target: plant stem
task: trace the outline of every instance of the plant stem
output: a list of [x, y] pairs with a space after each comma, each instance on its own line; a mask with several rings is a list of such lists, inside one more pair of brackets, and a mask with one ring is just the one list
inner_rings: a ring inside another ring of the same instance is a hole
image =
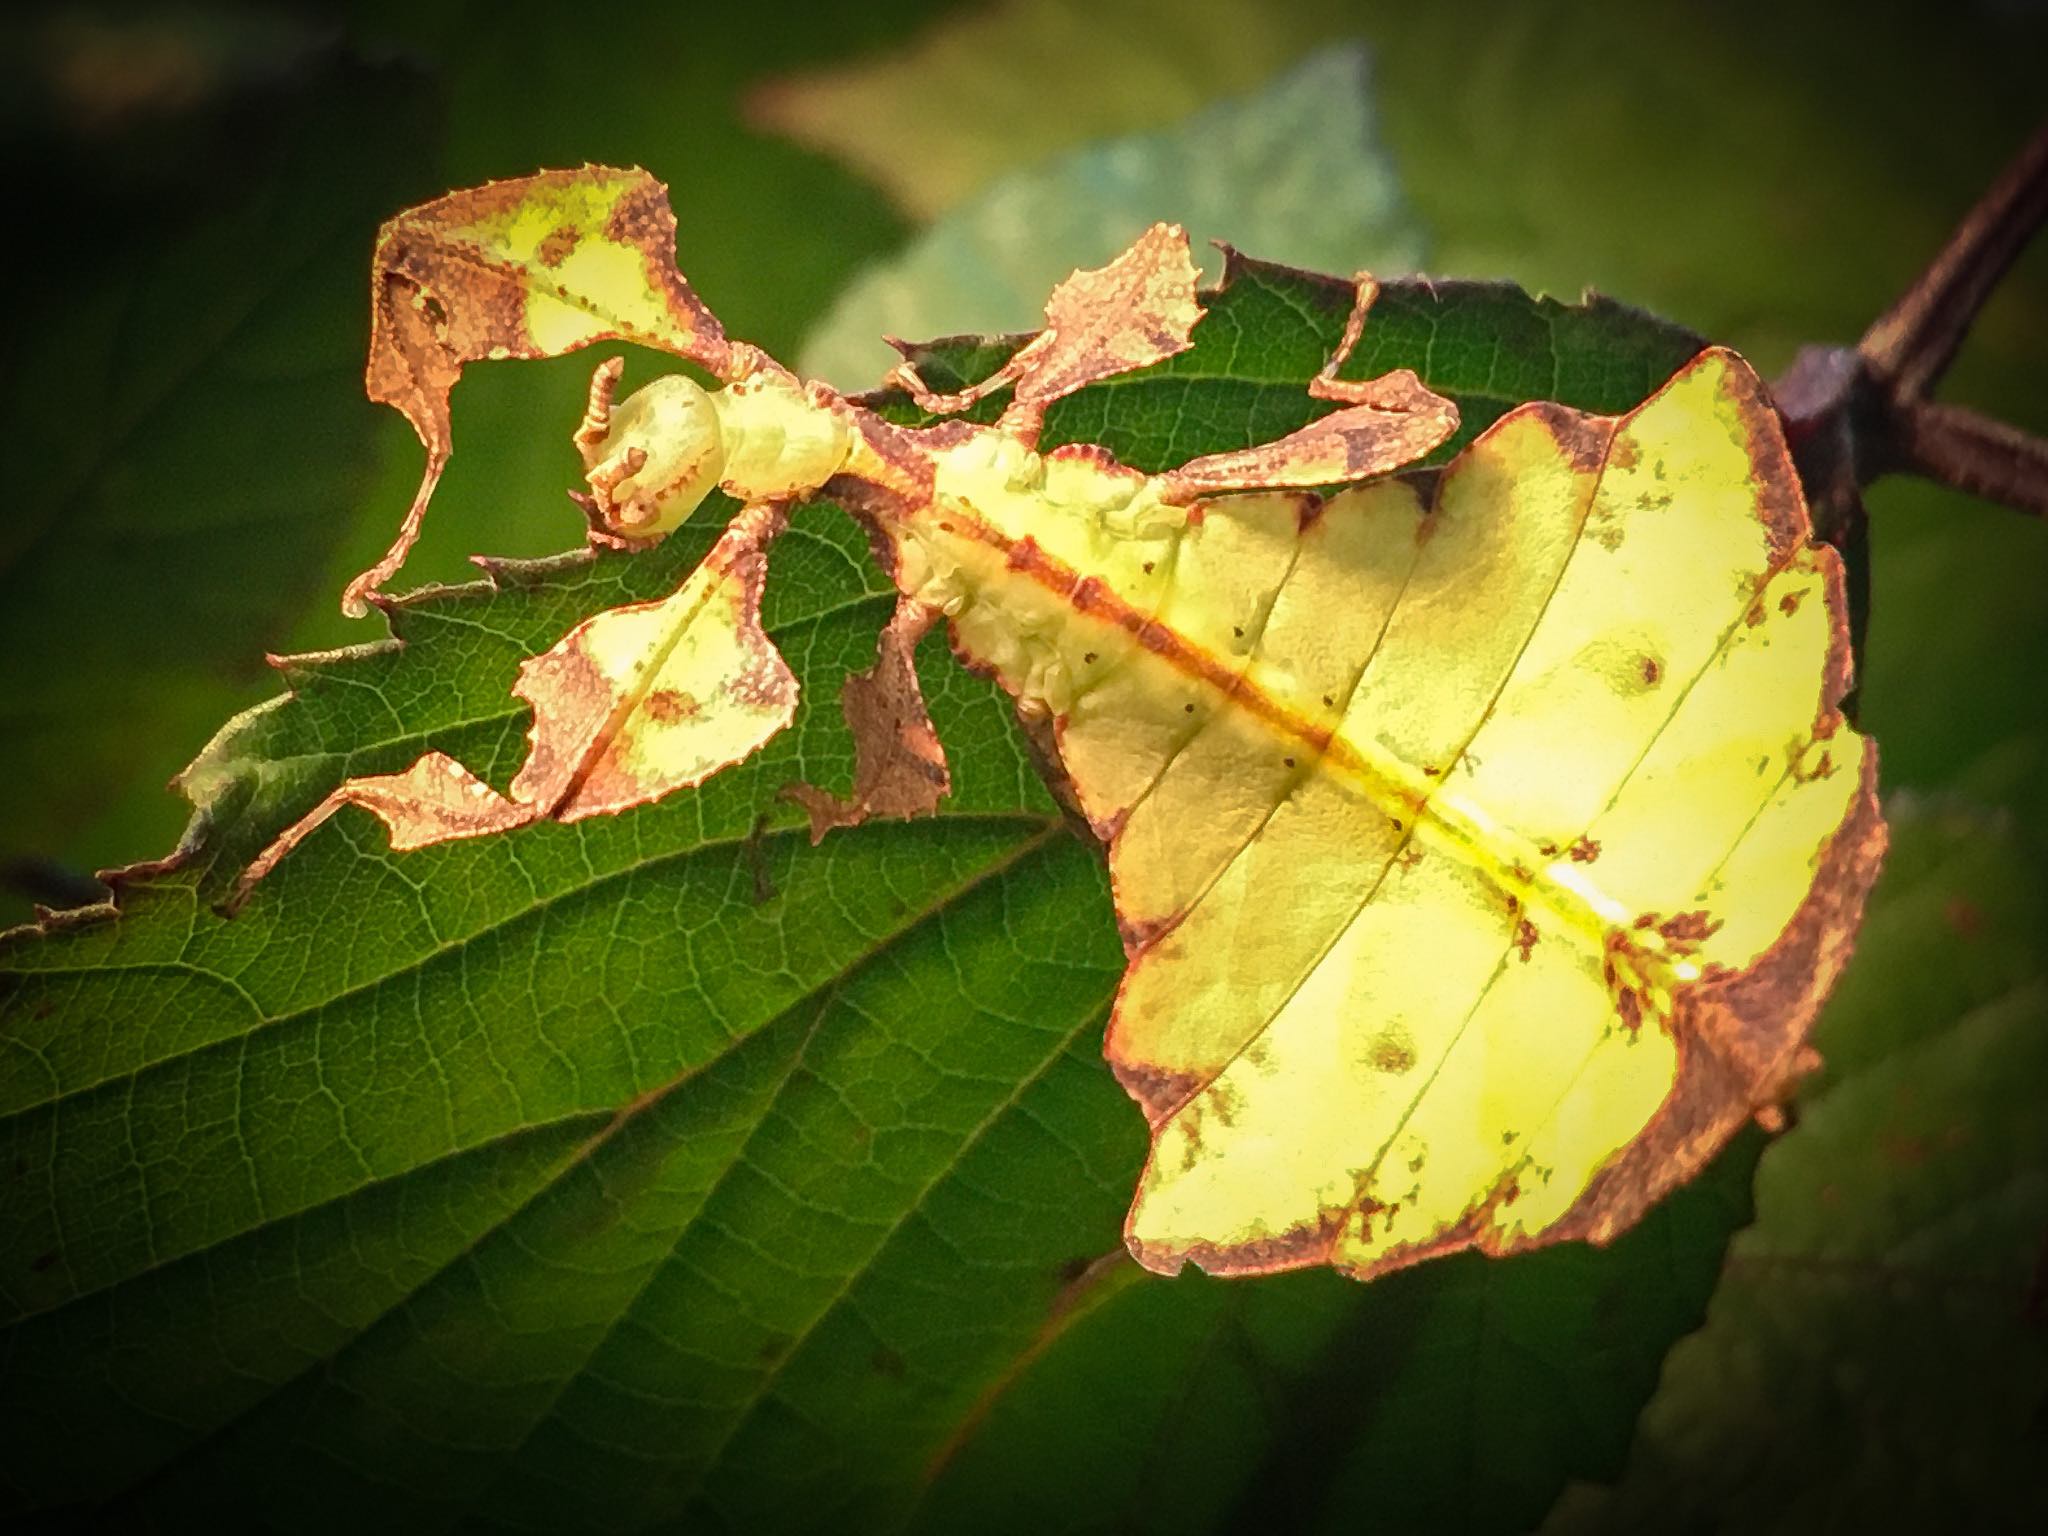
[[1846, 548], [1861, 536], [1861, 488], [1886, 473], [1909, 472], [2034, 515], [2048, 517], [2048, 441], [1961, 407], [1936, 403], [1929, 398], [1994, 288], [2048, 217], [2048, 125], [2042, 127], [1969, 212], [1935, 258], [1855, 347], [1808, 347], [1774, 386], [1821, 537]]
[[2034, 515], [2048, 517], [2048, 441], [1964, 408], [1918, 400], [1893, 407], [1886, 446], [1895, 456], [1896, 467]]
[[1941, 251], [1887, 313], [1868, 329], [1857, 349], [1874, 377], [1890, 386], [1887, 392], [1899, 401], [1925, 399], [1953, 359], [1984, 302], [2048, 216], [2048, 125], [2043, 126], [1962, 221]]
[[1963, 408], [1935, 403], [1928, 397], [1958, 352], [1983, 304], [2048, 216], [2048, 125], [2043, 126], [1965, 217], [1947, 243], [1896, 303], [1870, 327], [1855, 350], [1855, 377], [1844, 379], [1839, 407], [1859, 440], [1855, 457], [1859, 481], [1894, 471], [1910, 472], [2034, 515], [2048, 516], [2048, 441]]

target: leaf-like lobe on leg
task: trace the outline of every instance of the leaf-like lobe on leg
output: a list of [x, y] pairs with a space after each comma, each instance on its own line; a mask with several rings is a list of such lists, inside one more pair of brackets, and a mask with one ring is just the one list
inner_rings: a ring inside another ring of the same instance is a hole
[[856, 825], [875, 817], [906, 819], [933, 813], [952, 786], [945, 755], [926, 707], [915, 669], [915, 649], [937, 615], [915, 599], [903, 598], [880, 635], [876, 661], [868, 670], [848, 676], [842, 690], [842, 710], [856, 742], [856, 769], [852, 795], [843, 798], [807, 784], [794, 784], [784, 791], [808, 813], [814, 845], [831, 829]]
[[1340, 380], [1337, 375], [1357, 344], [1380, 287], [1368, 272], [1354, 277], [1354, 300], [1339, 346], [1307, 387], [1312, 396], [1341, 403], [1342, 408], [1283, 437], [1250, 449], [1200, 457], [1162, 476], [1168, 499], [1182, 501], [1226, 491], [1325, 486], [1372, 478], [1406, 466], [1433, 450], [1456, 431], [1460, 419], [1454, 404], [1425, 387], [1413, 370], [1400, 369], [1365, 380]]
[[742, 511], [690, 578], [669, 598], [610, 610], [585, 621], [548, 652], [525, 663], [513, 692], [534, 706], [531, 755], [510, 787], [513, 799], [548, 806], [548, 814], [562, 822], [630, 808], [698, 783], [750, 756], [788, 724], [799, 700], [796, 679], [758, 621], [768, 544], [785, 524], [785, 510], [763, 502]]
[[396, 215], [381, 229], [372, 267], [372, 334], [366, 376], [368, 397], [402, 411], [427, 449], [427, 469], [395, 544], [377, 564], [348, 584], [344, 610], [355, 616], [404, 562], [453, 446], [448, 395], [466, 363], [484, 359], [552, 357], [601, 340], [628, 340], [665, 350], [723, 375], [734, 366], [734, 348], [675, 266], [675, 223], [662, 185], [644, 171], [586, 167], [577, 171], [550, 171], [451, 194]]
[[280, 859], [337, 810], [352, 804], [376, 813], [400, 851], [501, 832], [541, 819], [567, 821], [629, 809], [698, 783], [751, 756], [790, 723], [798, 701], [798, 682], [758, 620], [768, 545], [787, 521], [782, 505], [762, 502], [742, 510], [690, 577], [669, 597], [608, 610], [585, 620], [548, 651], [523, 663], [512, 692], [533, 707], [528, 757], [502, 796], [444, 753], [430, 752], [402, 773], [349, 779], [276, 839], [243, 874], [229, 905], [238, 905]]
[[928, 411], [952, 414], [1012, 383], [1019, 407], [1041, 407], [1097, 381], [1160, 362], [1192, 346], [1191, 331], [1204, 312], [1195, 294], [1198, 275], [1183, 227], [1156, 222], [1105, 267], [1077, 271], [1055, 287], [1045, 306], [1045, 327], [991, 376], [957, 394], [935, 394], [927, 389], [910, 363], [901, 364], [890, 376]]
[[1403, 467], [1426, 455], [1456, 431], [1459, 417], [1453, 404], [1423, 387], [1414, 374], [1405, 369], [1369, 382], [1376, 388], [1372, 400], [1342, 408], [1290, 434], [1256, 448], [1201, 457], [1161, 476], [1170, 499], [1183, 500], [1230, 491], [1322, 486], [1372, 478]]

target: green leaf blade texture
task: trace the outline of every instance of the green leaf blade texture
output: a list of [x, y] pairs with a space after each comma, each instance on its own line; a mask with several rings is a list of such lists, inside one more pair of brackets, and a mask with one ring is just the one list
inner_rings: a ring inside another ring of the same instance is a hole
[[[805, 688], [796, 723], [754, 760], [646, 810], [394, 857], [367, 816], [337, 816], [225, 923], [211, 909], [244, 860], [341, 780], [447, 750], [501, 786], [523, 758], [527, 720], [506, 689], [518, 665], [588, 613], [670, 590], [710, 544], [717, 508], [649, 555], [492, 567], [496, 588], [432, 592], [392, 610], [400, 644], [289, 662], [292, 697], [233, 721], [187, 775], [202, 856], [185, 872], [131, 883], [119, 915], [11, 935], [0, 949], [0, 1130], [13, 1176], [0, 1199], [0, 1302], [6, 1310], [4, 1507], [23, 1512], [96, 1504], [170, 1525], [225, 1516], [297, 1529], [1224, 1529], [1251, 1514], [1266, 1478], [1294, 1478], [1310, 1525], [1410, 1466], [1405, 1508], [1470, 1507], [1474, 1530], [1532, 1521], [1566, 1477], [1612, 1472], [1665, 1345], [1696, 1321], [1744, 1195], [1746, 1150], [1615, 1249], [1436, 1267], [1363, 1289], [1315, 1276], [1255, 1287], [1155, 1280], [1112, 1258], [1145, 1136], [1100, 1058], [1100, 1030], [1123, 964], [1098, 855], [1066, 830], [999, 695], [927, 640], [918, 666], [955, 778], [940, 817], [837, 833], [813, 849], [782, 785], [845, 786], [855, 762], [837, 685], [867, 662], [893, 600], [850, 519], [813, 506], [775, 546], [762, 621]], [[1245, 447], [1316, 413], [1302, 386], [1335, 344], [1349, 298], [1343, 284], [1245, 263], [1182, 359], [1064, 401], [1047, 442], [1094, 437], [1145, 463]], [[1390, 286], [1370, 371], [1413, 365], [1481, 422], [1533, 390], [1591, 410], [1626, 407], [1693, 351], [1695, 338], [1608, 304], [1576, 309], [1481, 285]], [[1522, 1404], [1567, 1375], [1593, 1433], [1527, 1434]], [[1457, 1424], [1449, 1441], [1417, 1443], [1422, 1422]]]

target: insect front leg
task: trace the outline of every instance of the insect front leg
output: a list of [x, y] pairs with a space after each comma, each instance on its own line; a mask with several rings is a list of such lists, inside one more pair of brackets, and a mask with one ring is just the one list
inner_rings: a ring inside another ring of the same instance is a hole
[[1075, 272], [1054, 288], [1045, 308], [1046, 326], [992, 375], [963, 391], [947, 394], [930, 392], [908, 359], [891, 373], [888, 382], [906, 390], [921, 408], [936, 414], [954, 414], [1005, 387], [1014, 386], [1013, 398], [1002, 419], [1002, 429], [1029, 445], [1035, 443], [1046, 406], [1097, 381], [1161, 362], [1191, 346], [1191, 330], [1204, 312], [1194, 293], [1198, 275], [1183, 227], [1159, 222], [1145, 231], [1129, 248], [1103, 267]]
[[1369, 273], [1359, 272], [1354, 278], [1354, 299], [1339, 346], [1306, 387], [1310, 397], [1342, 403], [1344, 407], [1272, 442], [1250, 448], [1200, 457], [1161, 476], [1162, 495], [1169, 501], [1189, 502], [1206, 495], [1236, 491], [1314, 487], [1352, 482], [1390, 473], [1423, 457], [1456, 432], [1459, 419], [1455, 403], [1430, 391], [1412, 370], [1400, 369], [1366, 380], [1341, 380], [1336, 375], [1359, 341], [1367, 315], [1378, 294], [1378, 283]]

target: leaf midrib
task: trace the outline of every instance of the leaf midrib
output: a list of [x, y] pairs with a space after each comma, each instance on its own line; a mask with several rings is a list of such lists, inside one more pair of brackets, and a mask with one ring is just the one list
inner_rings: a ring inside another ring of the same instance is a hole
[[[398, 1314], [553, 1193], [564, 1178], [625, 1129], [705, 1073], [712, 1071], [780, 1022], [807, 1007], [817, 1006], [848, 978], [900, 944], [987, 881], [998, 878], [1050, 842], [1064, 827], [1055, 821], [919, 911], [905, 912], [902, 925], [838, 968], [835, 973], [748, 1030], [737, 1033], [711, 1058], [683, 1069], [653, 1091], [644, 1092], [612, 1113], [608, 1120], [558, 1162], [520, 1203], [480, 1228], [471, 1239], [333, 1349], [271, 1385], [261, 1396], [180, 1448], [119, 1492], [130, 1500], [170, 1476], [194, 1453], [221, 1439], [297, 1383], [334, 1366], [381, 1325]], [[1102, 1016], [1099, 1006], [1069, 1031], [1036, 1071], [962, 1143], [958, 1152], [912, 1199], [866, 1260], [850, 1273], [843, 1288], [830, 1299], [769, 1374], [769, 1383], [776, 1379], [797, 1350], [872, 1267], [893, 1235], [922, 1205], [924, 1199], [955, 1170], [973, 1144], [1023, 1092], [1071, 1047], [1075, 1037]], [[272, 1219], [224, 1241], [230, 1242], [355, 1197], [382, 1183], [430, 1170], [444, 1161], [577, 1117], [565, 1116], [510, 1131], [475, 1147], [457, 1149], [418, 1167], [379, 1177], [319, 1205]], [[563, 1395], [575, 1384], [593, 1356], [634, 1306], [630, 1299], [590, 1346], [582, 1366], [564, 1375], [561, 1386], [518, 1443], [523, 1446]], [[679, 1230], [676, 1247], [695, 1226], [712, 1192], [743, 1159], [755, 1133], [742, 1139], [700, 1202], [699, 1209]], [[46, 1315], [128, 1283], [132, 1276], [65, 1300], [56, 1307], [8, 1322], [8, 1328], [29, 1317]], [[209, 1252], [210, 1248], [179, 1255], [150, 1266], [148, 1272]], [[652, 1263], [636, 1298], [661, 1271], [666, 1258]], [[791, 1062], [794, 1071], [803, 1060], [800, 1050]], [[747, 1414], [735, 1415], [734, 1434]]]
[[[905, 911], [898, 926], [837, 966], [832, 974], [752, 1027], [735, 1033], [729, 1043], [704, 1062], [685, 1067], [663, 1084], [610, 1111], [612, 1120], [595, 1135], [591, 1148], [615, 1132], [621, 1119], [628, 1121], [786, 1015], [812, 1002], [987, 882], [1003, 874], [1064, 831], [1064, 823], [1040, 817], [987, 816], [972, 819], [1000, 824], [1014, 821], [1039, 828], [1034, 835], [1016, 843], [919, 908]], [[75, 1292], [48, 1306], [19, 1313], [0, 1322], [7, 1329], [114, 1290], [140, 1277], [356, 1197], [379, 1186], [414, 1175], [441, 1163], [535, 1131], [570, 1123], [579, 1118], [608, 1113], [593, 1106], [498, 1131], [468, 1145], [454, 1146], [413, 1167], [372, 1174], [347, 1190], [295, 1210], [267, 1214], [247, 1228], [205, 1244], [161, 1257], [104, 1284]], [[61, 1102], [212, 1050], [239, 1049], [258, 1032], [253, 1030], [161, 1059], [134, 1073], [124, 1074], [43, 1103]], [[701, 850], [695, 849], [661, 857], [636, 868], [651, 868]], [[406, 973], [402, 970], [378, 981], [375, 986]], [[781, 835], [809, 834], [803, 826]], [[0, 1118], [2, 1125], [26, 1110]], [[284, 1024], [294, 1015], [270, 1021]]]
[[[610, 884], [677, 862], [762, 843], [809, 835], [808, 824], [801, 822], [702, 841], [691, 846], [623, 864], [518, 907], [475, 929], [424, 950], [393, 969], [278, 1013], [264, 1013], [248, 1030], [202, 1042], [135, 1065], [119, 1073], [69, 1087], [49, 1097], [28, 1102], [0, 1113], [0, 1128], [24, 1116], [143, 1077], [212, 1052], [245, 1048], [249, 1041], [304, 1020], [336, 1005], [366, 996], [418, 972], [429, 964], [540, 916], [561, 903], [584, 898]], [[979, 812], [946, 817], [946, 821], [991, 826], [1046, 827], [1047, 817], [1031, 812]], [[113, 967], [85, 964], [12, 974], [55, 976], [101, 973]], [[184, 962], [191, 971], [248, 995], [234, 978]]]

